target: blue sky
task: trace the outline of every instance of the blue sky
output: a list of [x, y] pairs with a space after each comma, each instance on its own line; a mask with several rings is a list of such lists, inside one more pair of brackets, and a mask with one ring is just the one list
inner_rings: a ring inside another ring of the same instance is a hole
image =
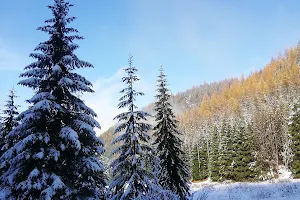
[[[161, 63], [168, 76], [168, 80], [173, 94], [199, 84], [247, 74], [252, 70], [261, 68], [285, 49], [296, 45], [300, 35], [300, 1], [262, 0], [209, 0], [166, 0], [162, 1], [156, 0], [149, 1], [143, 0], [113, 0], [105, 1], [91, 0], [87, 1], [72, 0], [75, 5], [70, 14], [79, 18], [71, 25], [78, 29], [86, 39], [79, 42], [80, 48], [76, 53], [81, 59], [91, 62], [95, 68], [80, 70], [86, 77], [94, 83], [96, 92], [92, 95], [85, 95], [86, 102], [98, 113], [100, 122], [104, 130], [111, 125], [113, 116], [118, 113], [116, 107], [119, 95], [118, 91], [123, 87], [121, 80], [122, 73], [120, 69], [126, 65], [129, 51], [134, 57], [134, 62], [139, 71], [142, 80], [137, 87], [145, 92], [146, 96], [140, 99], [139, 105], [143, 106], [152, 101], [155, 91], [156, 77]], [[30, 89], [15, 85], [19, 80], [19, 75], [25, 66], [33, 62], [28, 56], [39, 42], [46, 40], [48, 36], [36, 30], [37, 26], [42, 26], [44, 21], [52, 16], [46, 5], [51, 4], [51, 0], [38, 0], [14, 1], [0, 0], [0, 81], [0, 103], [5, 100], [9, 89], [14, 85], [20, 97], [18, 101], [24, 110], [26, 108], [25, 99], [29, 98], [32, 93]]]

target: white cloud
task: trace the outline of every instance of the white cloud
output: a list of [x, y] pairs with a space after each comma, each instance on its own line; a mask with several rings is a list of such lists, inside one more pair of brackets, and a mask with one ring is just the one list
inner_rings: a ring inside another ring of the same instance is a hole
[[[119, 110], [117, 107], [119, 101], [118, 101], [121, 96], [120, 92], [125, 86], [121, 79], [125, 74], [123, 66], [114, 74], [110, 77], [106, 78], [100, 78], [96, 81], [93, 84], [94, 93], [85, 95], [83, 98], [88, 106], [92, 108], [98, 115], [97, 119], [101, 126], [101, 130], [97, 130], [97, 134], [101, 134], [117, 122], [116, 120], [113, 120], [113, 118], [124, 110]], [[146, 93], [146, 95], [137, 99], [137, 106], [144, 106], [148, 104], [152, 98], [148, 97], [153, 93], [151, 93], [153, 86], [150, 84], [142, 80], [136, 83], [136, 90]]]
[[101, 130], [97, 133], [99, 134], [105, 131], [114, 124], [113, 118], [120, 112], [117, 107], [119, 96], [119, 92], [123, 87], [121, 80], [122, 75], [123, 77], [123, 70], [119, 69], [114, 75], [108, 78], [101, 78], [96, 81], [93, 85], [94, 93], [85, 95], [84, 99], [87, 105], [91, 107], [98, 115], [97, 119], [101, 126]]

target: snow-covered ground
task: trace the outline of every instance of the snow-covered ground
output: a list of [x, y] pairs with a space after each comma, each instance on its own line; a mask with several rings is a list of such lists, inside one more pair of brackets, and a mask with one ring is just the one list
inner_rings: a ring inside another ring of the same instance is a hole
[[281, 166], [278, 172], [279, 178], [274, 180], [261, 182], [257, 183], [228, 183], [216, 183], [208, 181], [193, 183], [191, 187], [192, 193], [193, 191], [191, 200], [262, 200], [300, 200], [300, 180], [291, 179], [291, 172]]
[[279, 170], [279, 178], [274, 180], [255, 183], [217, 183], [207, 181], [195, 183], [192, 184], [191, 189], [193, 193], [192, 194], [191, 200], [300, 200], [300, 180], [291, 179], [291, 173], [283, 167], [281, 166]]
[[1, 189], [0, 192], [0, 200], [4, 200], [8, 198], [6, 198], [7, 194], [9, 194], [9, 191], [5, 189]]
[[288, 182], [271, 182], [249, 183], [235, 183], [219, 184], [207, 182], [197, 183], [192, 184], [192, 190], [193, 192], [191, 200], [262, 200], [260, 199], [266, 200], [300, 200], [300, 180], [292, 180]]
[[[192, 193], [191, 200], [300, 200], [300, 179], [291, 179], [291, 173], [283, 168], [279, 169], [279, 178], [274, 180], [254, 183], [217, 183], [209, 181], [194, 183], [191, 186]], [[9, 191], [2, 190], [0, 193], [0, 200], [5, 200], [5, 195]]]
[[[226, 183], [228, 184], [213, 183], [208, 181], [204, 182], [194, 183], [192, 185], [192, 189], [193, 193], [190, 200], [300, 200], [300, 180], [291, 180], [283, 182], [277, 180], [272, 182], [248, 183]], [[0, 191], [0, 200], [5, 200], [5, 191]]]

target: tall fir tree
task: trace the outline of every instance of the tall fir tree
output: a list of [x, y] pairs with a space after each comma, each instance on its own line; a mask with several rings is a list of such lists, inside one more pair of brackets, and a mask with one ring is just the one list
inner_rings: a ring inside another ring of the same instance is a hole
[[213, 127], [213, 132], [211, 144], [210, 153], [210, 161], [209, 159], [210, 167], [210, 177], [212, 181], [219, 181], [220, 179], [219, 161], [219, 135], [218, 130], [216, 126]]
[[196, 145], [194, 145], [192, 157], [192, 179], [193, 181], [197, 181], [201, 180], [200, 173], [200, 153], [199, 148], [197, 143]]
[[208, 178], [209, 176], [209, 171], [208, 164], [209, 166], [208, 153], [208, 146], [206, 141], [200, 141], [200, 144], [196, 144], [193, 149], [192, 160], [193, 164], [192, 165], [192, 180], [195, 181], [203, 180]]
[[18, 122], [17, 117], [19, 114], [18, 109], [19, 105], [16, 105], [15, 100], [17, 97], [15, 94], [15, 92], [13, 88], [11, 91], [10, 89], [10, 93], [8, 96], [8, 101], [7, 99], [5, 106], [4, 104], [5, 109], [3, 110], [2, 125], [1, 129], [0, 130], [0, 158], [2, 155], [4, 151], [8, 149], [11, 145], [13, 141], [11, 141], [5, 140], [5, 139], [9, 132], [10, 132], [16, 127], [19, 125], [19, 120]]
[[153, 183], [153, 173], [146, 169], [145, 162], [149, 155], [153, 154], [153, 150], [149, 145], [151, 138], [147, 132], [152, 128], [150, 124], [146, 123], [147, 119], [150, 115], [148, 113], [137, 110], [137, 107], [135, 103], [137, 96], [145, 95], [141, 92], [137, 92], [134, 88], [134, 83], [140, 80], [136, 74], [137, 70], [133, 65], [132, 55], [130, 56], [128, 61], [129, 67], [125, 69], [127, 76], [122, 78], [122, 81], [128, 86], [120, 92], [124, 94], [120, 99], [118, 107], [119, 109], [128, 108], [128, 111], [120, 114], [115, 117], [120, 123], [119, 126], [115, 129], [114, 134], [119, 133], [119, 136], [114, 139], [112, 143], [115, 144], [120, 144], [117, 148], [113, 150], [113, 154], [117, 154], [119, 156], [111, 163], [113, 179], [110, 185], [108, 195], [107, 193], [107, 198], [114, 200], [133, 199], [139, 198], [149, 192]]
[[206, 142], [204, 141], [202, 141], [201, 146], [199, 150], [199, 154], [200, 168], [199, 166], [200, 170], [200, 180], [203, 180], [208, 178], [209, 177], [208, 164], [208, 147]]
[[222, 124], [220, 139], [220, 145], [219, 162], [221, 181], [228, 180], [232, 178], [232, 150], [233, 152], [232, 143], [232, 139], [231, 134], [232, 132], [230, 124], [224, 120]]
[[27, 101], [31, 106], [25, 111], [20, 114], [21, 124], [9, 133], [7, 137], [8, 141], [17, 138], [14, 145], [4, 153], [0, 159], [0, 163], [6, 161], [10, 166], [1, 177], [1, 181], [5, 182], [11, 189], [11, 193], [8, 199], [99, 199], [106, 183], [103, 172], [104, 168], [98, 157], [103, 153], [103, 142], [96, 135], [94, 128], [100, 126], [94, 118], [97, 114], [75, 95], [84, 92], [94, 92], [91, 88], [92, 84], [82, 76], [73, 71], [78, 68], [93, 67], [90, 63], [81, 60], [73, 53], [79, 47], [73, 40], [84, 38], [77, 35], [77, 30], [67, 26], [70, 22], [74, 21], [75, 17], [68, 17], [69, 10], [73, 5], [64, 0], [54, 0], [54, 5], [47, 6], [52, 12], [53, 18], [45, 21], [46, 25], [37, 29], [50, 34], [50, 39], [39, 44], [35, 49], [35, 53], [29, 55], [37, 61], [25, 67], [26, 72], [20, 75], [23, 79], [18, 84], [34, 89], [35, 95]]
[[233, 179], [236, 181], [243, 181], [248, 180], [248, 181], [254, 178], [254, 172], [252, 168], [251, 170], [250, 164], [252, 160], [251, 148], [250, 143], [249, 136], [247, 135], [245, 123], [243, 122], [239, 122], [236, 129], [236, 133], [234, 134], [234, 138], [233, 140], [234, 142], [233, 146], [235, 151], [233, 155], [234, 164], [233, 173]]
[[156, 147], [157, 154], [160, 161], [160, 170], [159, 182], [162, 187], [175, 193], [179, 195], [181, 199], [187, 199], [190, 193], [189, 190], [189, 181], [191, 174], [188, 166], [183, 160], [184, 156], [184, 152], [182, 149], [182, 141], [180, 137], [181, 133], [178, 131], [177, 124], [178, 123], [173, 112], [169, 99], [170, 97], [169, 90], [167, 87], [167, 83], [166, 76], [161, 65], [160, 72], [158, 79], [158, 85], [155, 106], [154, 109], [156, 112], [155, 121], [156, 119], [157, 124], [154, 128], [154, 133], [155, 139], [154, 144]]
[[[15, 100], [17, 97], [15, 94], [15, 92], [14, 89], [10, 90], [10, 94], [8, 96], [8, 101], [7, 99], [5, 106], [4, 104], [5, 109], [4, 109], [2, 114], [4, 115], [2, 118], [2, 126], [0, 130], [0, 159], [2, 155], [2, 154], [13, 145], [17, 138], [14, 138], [9, 140], [8, 141], [7, 136], [13, 129], [19, 125], [19, 120], [17, 120], [17, 116], [19, 115], [18, 109], [19, 105], [16, 105]], [[0, 178], [4, 172], [9, 168], [9, 163], [6, 161], [0, 164], [6, 167], [0, 167]], [[5, 186], [5, 182], [1, 182], [0, 184], [0, 188]]]
[[248, 144], [249, 142], [249, 147], [248, 151], [250, 152], [251, 158], [249, 165], [250, 165], [250, 176], [249, 174], [250, 180], [255, 181], [253, 180], [258, 180], [260, 176], [260, 168], [258, 160], [255, 151], [257, 147], [256, 146], [254, 136], [253, 124], [251, 122], [246, 124], [246, 137]]
[[289, 126], [289, 134], [291, 135], [292, 141], [291, 147], [293, 152], [293, 159], [291, 163], [291, 170], [294, 177], [295, 178], [300, 178], [300, 104], [299, 102], [294, 105], [290, 119]]

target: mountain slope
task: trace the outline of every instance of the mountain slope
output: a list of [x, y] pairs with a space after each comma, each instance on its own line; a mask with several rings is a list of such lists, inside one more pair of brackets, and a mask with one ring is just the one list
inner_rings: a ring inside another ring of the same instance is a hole
[[[266, 169], [272, 168], [276, 173], [279, 164], [288, 165], [291, 158], [287, 124], [292, 105], [299, 99], [300, 93], [300, 73], [298, 63], [300, 59], [300, 45], [295, 46], [297, 47], [286, 50], [284, 55], [273, 59], [262, 70], [254, 72], [247, 77], [234, 78], [212, 83], [206, 83], [176, 94], [171, 96], [171, 103], [180, 122], [180, 128], [184, 133], [185, 149], [191, 154], [194, 145], [199, 144], [204, 140], [210, 141], [214, 125], [216, 126], [219, 130], [224, 120], [234, 126], [237, 120], [242, 120], [252, 127], [254, 148], [252, 150], [257, 156], [257, 161], [262, 162]], [[110, 143], [112, 135], [110, 129], [100, 136], [105, 140], [108, 156], [110, 149]], [[144, 108], [151, 113], [153, 105], [151, 104]]]

